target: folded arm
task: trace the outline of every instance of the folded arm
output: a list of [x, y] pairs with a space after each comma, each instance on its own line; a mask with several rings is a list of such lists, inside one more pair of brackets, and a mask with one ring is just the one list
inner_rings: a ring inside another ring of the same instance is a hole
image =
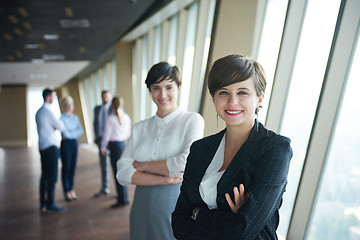
[[174, 184], [181, 182], [182, 179], [178, 177], [169, 177], [147, 173], [139, 171], [137, 171], [132, 175], [131, 179], [131, 183], [136, 185], [143, 186], [165, 185]]

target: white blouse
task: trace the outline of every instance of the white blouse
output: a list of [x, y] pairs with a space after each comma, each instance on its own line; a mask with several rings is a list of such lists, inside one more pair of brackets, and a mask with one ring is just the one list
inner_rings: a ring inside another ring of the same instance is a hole
[[199, 187], [200, 194], [203, 200], [208, 206], [209, 209], [216, 209], [217, 207], [216, 199], [217, 197], [217, 185], [225, 170], [219, 172], [219, 169], [222, 167], [224, 160], [225, 138], [225, 133], [214, 156], [203, 177]]
[[122, 122], [121, 126], [117, 116], [113, 113], [106, 119], [105, 129], [102, 140], [101, 145], [101, 151], [106, 151], [109, 142], [112, 141], [125, 141], [130, 137], [131, 131], [131, 121], [130, 117], [126, 114], [122, 108], [119, 108], [118, 111], [121, 117]]
[[163, 118], [156, 115], [150, 118], [137, 123], [133, 128], [131, 136], [128, 141], [125, 149], [120, 159], [117, 163], [117, 173], [116, 177], [120, 184], [125, 185], [131, 184], [131, 180], [132, 176], [136, 171], [132, 164], [136, 160], [141, 162], [161, 160], [165, 160], [171, 177], [182, 177], [190, 147], [193, 142], [203, 137], [204, 125], [204, 120], [200, 114], [192, 112], [186, 112], [178, 108]]

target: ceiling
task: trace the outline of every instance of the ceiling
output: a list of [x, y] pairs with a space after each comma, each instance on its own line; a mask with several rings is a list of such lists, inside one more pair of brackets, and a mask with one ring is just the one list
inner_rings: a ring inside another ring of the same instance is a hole
[[15, 85], [22, 84], [30, 86], [49, 86], [56, 87], [66, 82], [78, 74], [90, 64], [95, 62], [123, 36], [133, 28], [173, 0], [0, 0], [0, 81], [0, 85]]

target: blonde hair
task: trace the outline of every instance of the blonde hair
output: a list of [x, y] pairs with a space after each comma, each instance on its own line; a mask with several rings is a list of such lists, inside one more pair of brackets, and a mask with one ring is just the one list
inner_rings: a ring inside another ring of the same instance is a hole
[[67, 105], [73, 104], [73, 98], [71, 96], [67, 96], [60, 99], [60, 104], [63, 108], [64, 107]]
[[113, 97], [111, 105], [111, 109], [112, 109], [114, 113], [117, 117], [119, 121], [120, 125], [122, 125], [122, 121], [121, 116], [118, 111], [118, 109], [124, 105], [124, 99], [122, 98], [120, 98], [116, 96], [114, 97]]

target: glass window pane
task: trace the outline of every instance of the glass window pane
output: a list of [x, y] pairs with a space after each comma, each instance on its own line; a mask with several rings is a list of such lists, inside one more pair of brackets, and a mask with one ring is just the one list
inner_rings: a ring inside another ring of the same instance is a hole
[[310, 223], [310, 227], [307, 238], [311, 240], [324, 239], [348, 240], [349, 239], [360, 239], [360, 125], [355, 123], [356, 119], [360, 119], [360, 111], [358, 105], [358, 91], [360, 87], [360, 52], [359, 39], [355, 53], [345, 93], [334, 134], [324, 172], [322, 177], [318, 194]]
[[182, 88], [180, 92], [180, 104], [179, 104], [182, 108], [187, 110], [188, 108], [191, 80], [192, 72], [193, 68], [195, 45], [196, 29], [197, 23], [198, 3], [194, 3], [188, 10], [187, 21], [184, 51], [184, 55], [182, 71]]
[[154, 64], [160, 62], [161, 43], [161, 25], [157, 25], [155, 28], [154, 41], [154, 45], [153, 62]]
[[88, 112], [93, 114], [93, 108], [94, 108], [96, 104], [95, 99], [95, 94], [92, 87], [91, 88], [90, 80], [89, 78], [85, 78], [87, 79], [83, 80], [84, 92], [85, 93], [86, 105], [88, 108]]
[[168, 55], [167, 62], [170, 64], [175, 65], [176, 61], [176, 52], [178, 33], [178, 15], [176, 15], [170, 19], [169, 35], [168, 50]]
[[140, 120], [143, 120], [147, 118], [146, 111], [146, 98], [148, 93], [147, 90], [145, 83], [144, 84], [147, 74], [148, 71], [147, 56], [148, 51], [147, 46], [147, 36], [145, 35], [142, 40], [142, 49], [141, 56], [142, 54], [141, 61], [141, 78], [139, 79], [140, 93], [141, 91], [140, 100]]
[[116, 77], [117, 79], [116, 72], [116, 61], [114, 58], [111, 63], [111, 75], [112, 89], [112, 93], [115, 97], [116, 93]]
[[[155, 28], [154, 41], [154, 48], [153, 63], [155, 64], [159, 62], [160, 62], [161, 44], [161, 24], [160, 24]], [[151, 103], [150, 116], [156, 115], [157, 107], [155, 103], [151, 100], [150, 105]]]
[[[283, 205], [280, 210], [280, 221], [279, 232], [282, 236], [286, 236], [286, 234], [294, 203], [310, 135], [321, 88], [328, 59], [340, 4], [341, 0], [309, 0], [307, 7], [303, 26], [293, 72], [285, 111], [280, 133], [290, 138], [292, 142], [292, 146], [294, 154], [290, 166], [287, 190], [284, 195], [284, 200]], [[323, 10], [326, 5], [326, 11]], [[321, 11], [321, 17], [318, 16]]]
[[280, 44], [283, 31], [288, 1], [278, 0], [269, 0], [267, 3], [265, 15], [264, 20], [264, 24], [262, 30], [259, 51], [257, 59], [261, 64], [264, 68], [267, 78], [267, 84], [265, 96], [262, 102], [262, 108], [259, 113], [259, 121], [264, 123], [265, 121], [266, 115], [268, 108], [269, 101], [271, 94], [272, 85], [279, 52]]
[[107, 73], [106, 64], [105, 64], [102, 69], [102, 71], [103, 77], [102, 75], [103, 81], [103, 88], [107, 90], [109, 90], [109, 86], [108, 82]]

